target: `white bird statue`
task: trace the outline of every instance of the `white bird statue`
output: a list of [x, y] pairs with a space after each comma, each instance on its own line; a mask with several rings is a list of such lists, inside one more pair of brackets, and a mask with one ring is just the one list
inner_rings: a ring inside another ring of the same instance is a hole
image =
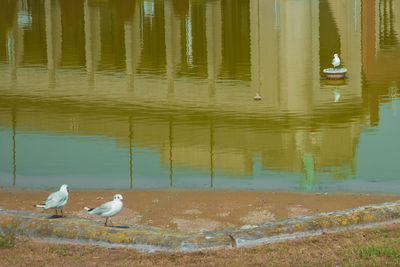
[[58, 216], [57, 211], [57, 209], [60, 209], [61, 215], [61, 217], [64, 217], [63, 212], [63, 208], [66, 204], [68, 200], [68, 185], [64, 184], [60, 187], [59, 191], [51, 193], [48, 197], [44, 204], [33, 205], [36, 207], [48, 209], [55, 209], [56, 215], [57, 216]]
[[114, 197], [113, 201], [110, 201], [103, 204], [98, 207], [94, 208], [92, 208], [84, 207], [84, 209], [88, 211], [90, 214], [94, 214], [98, 215], [102, 217], [106, 217], [106, 220], [104, 226], [110, 226], [106, 224], [109, 218], [112, 225], [113, 224], [110, 217], [114, 216], [119, 213], [122, 209], [123, 205], [123, 198], [121, 194], [115, 194]]
[[339, 57], [338, 54], [337, 55], [335, 52], [334, 57], [332, 61], [332, 64], [334, 67], [335, 68], [340, 65], [340, 61], [341, 62]]

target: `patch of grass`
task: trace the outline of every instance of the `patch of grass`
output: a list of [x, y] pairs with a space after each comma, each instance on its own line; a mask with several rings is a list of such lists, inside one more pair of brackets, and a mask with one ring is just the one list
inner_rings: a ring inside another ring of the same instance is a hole
[[50, 253], [52, 253], [62, 256], [70, 256], [70, 254], [67, 248], [63, 247], [50, 247], [49, 250]]
[[390, 246], [386, 245], [368, 245], [362, 247], [358, 249], [357, 253], [360, 258], [367, 258], [382, 257], [395, 258], [399, 258], [400, 256], [400, 248]]
[[2, 233], [4, 234], [0, 234], [0, 248], [10, 248], [15, 246], [15, 235], [11, 233]]

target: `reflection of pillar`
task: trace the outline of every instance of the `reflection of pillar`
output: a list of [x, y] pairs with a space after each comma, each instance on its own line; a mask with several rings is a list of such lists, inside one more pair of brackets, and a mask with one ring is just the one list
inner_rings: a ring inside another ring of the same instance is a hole
[[16, 134], [16, 112], [14, 106], [12, 109], [12, 129], [13, 133], [12, 135], [13, 153], [12, 151], [13, 159], [13, 185], [17, 184], [16, 183], [16, 142], [15, 138]]
[[221, 64], [222, 60], [221, 49], [222, 45], [221, 42], [221, 29], [222, 25], [221, 18], [221, 1], [216, 1], [212, 2], [206, 2], [206, 28], [207, 50], [208, 76], [209, 92], [210, 97], [215, 95], [215, 84], [216, 80]]
[[170, 187], [174, 186], [173, 185], [173, 157], [172, 153], [173, 147], [173, 139], [172, 124], [172, 120], [170, 117], [169, 124], [169, 162], [170, 180]]
[[132, 143], [133, 139], [133, 129], [132, 120], [132, 116], [129, 116], [129, 145], [130, 163], [130, 189], [134, 188], [133, 187], [133, 147]]
[[313, 24], [318, 23], [319, 17], [312, 17], [317, 13], [312, 10], [320, 6], [315, 5], [314, 1], [279, 1], [279, 19], [280, 23], [279, 34], [279, 65], [281, 87], [280, 94], [280, 103], [282, 108], [291, 112], [295, 112], [309, 114], [312, 109], [312, 98], [313, 54], [316, 51], [312, 51], [313, 45], [313, 41], [312, 32], [314, 28]]
[[56, 68], [61, 58], [61, 44], [62, 40], [61, 23], [61, 13], [58, 1], [45, 0], [45, 10], [46, 32], [47, 58], [48, 71], [49, 75], [49, 80], [54, 86], [55, 80], [55, 74]]
[[166, 67], [166, 72], [168, 85], [168, 89], [169, 95], [173, 94], [174, 83], [177, 65], [179, 64], [180, 60], [180, 36], [181, 38], [180, 31], [180, 22], [178, 17], [173, 15], [173, 10], [172, 1], [164, 1], [164, 8], [165, 30], [165, 35], [166, 57], [167, 62]]
[[306, 154], [304, 155], [303, 156], [303, 161], [305, 180], [305, 184], [304, 184], [306, 192], [307, 191], [311, 191], [313, 188], [316, 182], [315, 179], [315, 175], [314, 158], [312, 154]]
[[88, 0], [86, 0], [84, 6], [85, 35], [85, 42], [86, 68], [88, 75], [90, 84], [94, 83], [94, 74], [97, 68], [97, 65], [100, 59], [101, 55], [101, 47], [100, 16], [100, 12], [99, 7], [93, 6], [88, 6]]
[[[128, 87], [132, 89], [134, 88], [134, 77], [139, 60], [141, 51], [140, 36], [140, 11], [139, 7], [136, 7], [134, 13], [132, 22], [125, 23], [125, 44], [126, 64], [126, 68], [128, 80]], [[137, 5], [137, 2], [134, 3]]]
[[214, 153], [213, 155], [214, 149], [214, 127], [212, 119], [210, 122], [210, 181], [210, 187], [212, 188], [214, 184]]
[[279, 42], [274, 14], [275, 10], [275, 5], [272, 1], [252, 0], [250, 3], [250, 20], [251, 60], [251, 88], [253, 88], [253, 94], [258, 93], [263, 96], [263, 102], [272, 107], [279, 109], [279, 103], [279, 65], [278, 57], [279, 49]]
[[354, 96], [361, 97], [362, 93], [361, 85], [362, 81], [361, 72], [362, 74], [362, 61], [361, 46], [362, 42], [361, 35], [361, 23], [357, 23], [358, 19], [355, 18], [361, 16], [361, 1], [333, 0], [328, 0], [333, 16], [337, 26], [340, 37], [341, 51], [341, 58], [344, 65], [348, 70], [348, 72], [351, 77], [348, 82], [349, 86], [346, 90]]
[[15, 20], [8, 34], [8, 58], [10, 69], [11, 79], [12, 81], [16, 81], [17, 77], [17, 68], [19, 64], [23, 59], [24, 53], [24, 31], [21, 27], [20, 29], [18, 24], [17, 17], [17, 16], [15, 16]]

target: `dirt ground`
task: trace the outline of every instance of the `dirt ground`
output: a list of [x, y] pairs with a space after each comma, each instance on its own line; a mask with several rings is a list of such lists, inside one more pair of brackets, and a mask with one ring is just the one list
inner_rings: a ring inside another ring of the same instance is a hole
[[88, 245], [57, 244], [37, 241], [20, 237], [13, 239], [0, 236], [0, 266], [400, 266], [400, 223], [368, 229], [352, 230], [343, 232], [324, 234], [320, 236], [303, 238], [245, 248], [224, 249], [203, 251], [188, 253], [175, 252], [143, 253], [125, 248], [118, 248], [100, 247]]
[[[355, 207], [392, 201], [400, 200], [400, 195], [363, 194], [349, 193], [335, 193], [323, 194], [263, 191], [196, 190], [136, 190], [130, 191], [118, 190], [86, 191], [74, 190], [69, 192], [69, 200], [64, 209], [65, 216], [86, 218], [103, 221], [99, 216], [88, 214], [83, 208], [84, 206], [95, 207], [107, 201], [112, 200], [114, 194], [119, 193], [124, 196], [124, 207], [121, 213], [113, 218], [114, 224], [139, 224], [186, 231], [198, 231], [218, 229], [257, 223], [273, 220]], [[30, 191], [18, 189], [10, 189], [0, 188], [0, 208], [41, 212], [53, 214], [54, 210], [43, 210], [32, 205], [43, 203], [50, 192], [57, 190], [45, 191]]]

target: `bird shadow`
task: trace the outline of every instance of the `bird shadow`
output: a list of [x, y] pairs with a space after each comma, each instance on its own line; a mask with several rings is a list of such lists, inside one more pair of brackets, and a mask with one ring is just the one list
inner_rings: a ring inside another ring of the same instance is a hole
[[53, 215], [49, 217], [47, 218], [50, 219], [64, 218], [60, 215]]
[[116, 225], [111, 227], [115, 228], [119, 228], [126, 229], [131, 228], [129, 226], [123, 225]]

